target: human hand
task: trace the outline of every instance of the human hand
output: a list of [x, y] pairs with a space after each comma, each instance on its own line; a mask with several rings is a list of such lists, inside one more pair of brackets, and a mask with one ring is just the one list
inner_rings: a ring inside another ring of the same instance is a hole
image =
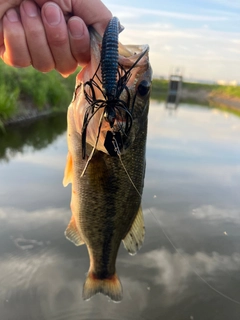
[[78, 64], [83, 65], [87, 63], [90, 59], [90, 40], [87, 26], [92, 25], [102, 35], [108, 23], [112, 16], [111, 13], [100, 0], [54, 0], [50, 2], [46, 0], [16, 0], [8, 1], [0, 0], [0, 54], [4, 62], [9, 65], [19, 67], [26, 67], [31, 65], [36, 69], [40, 71], [45, 72], [55, 69], [64, 76], [66, 76], [74, 72]]

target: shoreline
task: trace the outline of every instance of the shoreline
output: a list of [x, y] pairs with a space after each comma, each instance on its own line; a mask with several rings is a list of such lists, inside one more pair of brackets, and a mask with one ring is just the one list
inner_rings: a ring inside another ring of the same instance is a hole
[[[190, 90], [186, 88], [182, 88], [180, 95], [180, 100], [191, 100], [191, 102], [201, 103], [201, 104], [205, 103], [211, 107], [217, 108], [221, 109], [222, 108], [238, 111], [240, 112], [240, 98], [229, 97], [229, 96], [218, 94], [213, 94], [208, 90], [204, 89]], [[21, 102], [19, 105], [19, 112], [14, 116], [9, 119], [1, 122], [4, 127], [15, 125], [33, 120], [44, 117], [56, 112], [64, 112], [68, 110], [58, 110], [58, 111], [50, 109], [50, 107], [46, 108], [43, 110], [39, 110], [31, 105], [25, 101], [25, 104]]]
[[232, 97], [221, 94], [212, 94], [211, 91], [203, 89], [195, 90], [191, 90], [183, 88], [181, 91], [180, 96], [180, 102], [182, 98], [183, 99], [190, 99], [194, 101], [202, 103], [206, 103], [211, 107], [218, 107], [220, 108], [225, 107], [234, 110], [240, 111], [240, 98]]
[[36, 109], [36, 112], [33, 112], [27, 113], [24, 115], [18, 115], [16, 118], [14, 117], [8, 120], [3, 122], [4, 127], [18, 124], [25, 122], [26, 122], [37, 119], [43, 117], [47, 116], [53, 113], [54, 112], [49, 110], [47, 111], [38, 112]]
[[217, 96], [213, 95], [209, 95], [209, 99], [210, 105], [210, 107], [212, 102], [217, 108], [217, 106], [222, 107], [226, 107], [230, 109], [240, 111], [240, 98], [226, 97], [228, 96], [223, 95], [219, 95]]
[[36, 107], [34, 107], [30, 101], [25, 100], [21, 100], [18, 105], [17, 110], [17, 111], [13, 116], [6, 120], [2, 120], [3, 127], [7, 127], [9, 126], [21, 124], [26, 122], [33, 121], [40, 118], [48, 116], [55, 113], [68, 111], [66, 110], [68, 109], [64, 110], [59, 108], [59, 110], [55, 108], [50, 108], [50, 106], [46, 106], [46, 107], [40, 110]]

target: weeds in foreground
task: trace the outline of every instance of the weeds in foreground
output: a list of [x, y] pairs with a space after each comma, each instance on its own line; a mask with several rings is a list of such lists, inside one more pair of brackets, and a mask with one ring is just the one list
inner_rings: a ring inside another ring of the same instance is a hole
[[19, 103], [27, 101], [32, 107], [41, 110], [48, 108], [56, 110], [66, 110], [72, 98], [72, 93], [74, 89], [76, 73], [66, 78], [63, 77], [55, 71], [49, 72], [47, 75], [37, 71], [31, 67], [20, 69], [13, 68], [6, 65], [0, 60], [0, 118], [3, 122], [13, 115], [14, 113], [18, 111], [17, 107]]
[[[63, 78], [61, 75], [54, 71], [50, 72], [47, 74], [42, 74], [31, 67], [20, 69], [7, 66], [0, 59], [0, 127], [3, 127], [4, 121], [8, 119], [18, 112], [18, 104], [27, 102], [29, 104], [34, 108], [40, 110], [47, 108], [51, 110], [66, 110], [71, 100], [75, 84], [76, 73], [79, 72], [79, 69], [72, 75], [67, 78]], [[183, 82], [183, 88], [191, 91], [196, 91], [202, 89], [209, 91], [210, 94], [217, 95], [223, 95], [229, 97], [236, 97], [240, 98], [240, 86], [235, 87], [229, 86], [220, 86], [216, 84], [211, 84], [191, 83]], [[160, 79], [154, 79], [152, 83], [152, 98], [162, 100], [166, 100], [168, 89], [168, 80]]]
[[13, 116], [17, 109], [17, 103], [19, 95], [19, 89], [17, 88], [11, 91], [10, 90], [5, 84], [1, 84], [0, 87], [0, 118], [1, 122]]

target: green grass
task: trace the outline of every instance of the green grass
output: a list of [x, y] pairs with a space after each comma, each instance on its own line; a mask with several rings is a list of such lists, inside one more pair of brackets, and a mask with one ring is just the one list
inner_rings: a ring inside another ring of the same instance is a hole
[[[182, 84], [182, 88], [190, 91], [194, 91], [203, 90], [208, 91], [210, 95], [220, 95], [225, 96], [231, 98], [240, 98], [240, 86], [224, 86], [216, 84], [193, 83], [188, 82], [183, 82]], [[153, 79], [152, 84], [152, 98], [157, 98], [155, 99], [163, 100], [166, 98], [168, 90], [168, 80], [158, 79]]]
[[67, 78], [64, 78], [55, 71], [50, 72], [47, 74], [40, 73], [31, 67], [20, 69], [13, 68], [6, 65], [0, 60], [0, 123], [8, 119], [18, 112], [18, 105], [26, 103], [36, 109], [41, 110], [48, 108], [56, 110], [66, 110], [72, 98], [72, 94], [74, 89], [76, 73]]
[[17, 109], [17, 103], [19, 95], [19, 90], [20, 89], [16, 88], [11, 91], [4, 83], [0, 86], [0, 119], [5, 120], [7, 119], [15, 113], [16, 113]]
[[240, 86], [220, 86], [211, 92], [213, 93], [211, 94], [216, 95], [221, 95], [232, 98], [240, 98]]
[[[152, 90], [151, 95], [153, 99], [164, 100], [166, 99], [168, 91], [169, 82], [168, 80], [160, 79], [153, 79], [152, 84]], [[185, 89], [193, 91], [201, 90], [205, 90], [209, 91], [209, 93], [213, 90], [219, 87], [219, 86], [215, 84], [211, 85], [212, 84], [193, 83], [183, 82], [182, 84], [182, 88]]]
[[161, 100], [165, 100], [167, 96], [168, 88], [168, 82], [167, 80], [157, 79], [153, 79], [152, 84], [151, 93], [151, 97], [154, 99]]
[[[75, 84], [76, 75], [79, 70], [69, 77], [64, 79], [61, 75], [54, 71], [47, 74], [40, 73], [31, 67], [20, 69], [7, 66], [0, 60], [0, 128], [3, 127], [3, 123], [14, 115], [18, 113], [20, 109], [19, 106], [29, 105], [33, 108], [40, 110], [66, 110], [71, 100]], [[235, 87], [204, 84], [198, 83], [191, 83], [183, 82], [183, 88], [194, 91], [203, 89], [214, 95], [223, 95], [229, 97], [235, 97], [240, 98], [240, 86]], [[151, 98], [159, 100], [166, 100], [168, 89], [168, 81], [161, 79], [154, 79], [152, 82]]]
[[185, 89], [196, 91], [197, 90], [205, 90], [210, 92], [215, 89], [219, 87], [219, 85], [215, 84], [209, 84], [199, 83], [183, 82], [182, 87]]

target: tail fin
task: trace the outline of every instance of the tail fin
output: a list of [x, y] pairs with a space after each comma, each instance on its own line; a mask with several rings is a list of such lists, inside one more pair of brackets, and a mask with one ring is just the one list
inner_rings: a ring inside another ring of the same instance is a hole
[[120, 302], [123, 298], [122, 287], [121, 283], [117, 275], [115, 274], [109, 278], [103, 279], [99, 279], [94, 276], [91, 272], [89, 272], [84, 285], [83, 290], [83, 298], [84, 300], [88, 300], [94, 295], [98, 293], [101, 293], [109, 297], [112, 301], [116, 302]]

